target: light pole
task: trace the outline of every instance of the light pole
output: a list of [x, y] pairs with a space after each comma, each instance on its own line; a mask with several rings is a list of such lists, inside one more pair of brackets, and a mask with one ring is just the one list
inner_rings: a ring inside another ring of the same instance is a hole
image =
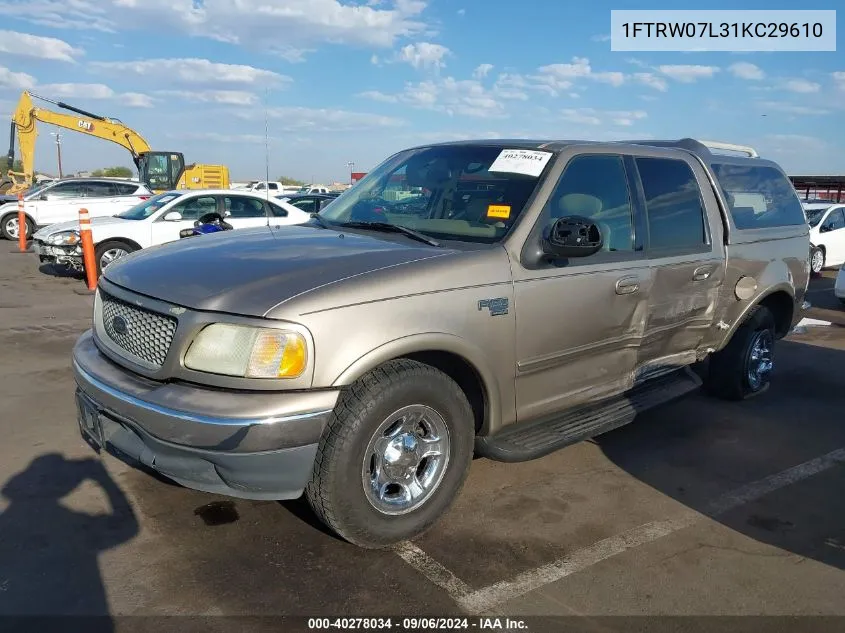
[[56, 138], [57, 159], [58, 165], [59, 178], [61, 179], [63, 176], [62, 164], [61, 149], [61, 134], [56, 132], [49, 133]]
[[353, 180], [353, 176], [355, 163], [351, 161], [347, 162], [347, 166], [350, 170], [350, 186], [354, 185]]

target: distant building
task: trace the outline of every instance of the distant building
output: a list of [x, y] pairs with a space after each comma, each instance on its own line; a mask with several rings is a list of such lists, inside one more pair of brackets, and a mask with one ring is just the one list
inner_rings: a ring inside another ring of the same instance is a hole
[[803, 200], [829, 200], [835, 202], [845, 202], [845, 175], [817, 175], [815, 176], [790, 176], [792, 183], [799, 195]]

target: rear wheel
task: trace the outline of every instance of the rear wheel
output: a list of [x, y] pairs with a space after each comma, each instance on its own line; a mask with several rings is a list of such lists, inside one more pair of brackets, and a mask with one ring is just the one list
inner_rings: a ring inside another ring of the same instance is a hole
[[95, 260], [97, 267], [97, 276], [99, 277], [105, 268], [114, 261], [129, 254], [138, 249], [133, 246], [124, 242], [115, 240], [110, 240], [98, 244], [95, 248]]
[[820, 247], [813, 247], [811, 251], [810, 262], [811, 273], [815, 275], [820, 275], [824, 267], [825, 259], [825, 253]]
[[[17, 241], [19, 236], [18, 217], [17, 211], [6, 215], [0, 221], [0, 232], [5, 239]], [[28, 217], [26, 218], [25, 233], [27, 240], [30, 239], [34, 231], [32, 221]]]
[[711, 357], [706, 382], [707, 390], [715, 396], [730, 400], [741, 400], [761, 393], [769, 387], [771, 374], [774, 364], [775, 321], [771, 311], [763, 306], [756, 306], [745, 321], [736, 331], [727, 345]]
[[344, 391], [320, 442], [312, 478], [306, 489], [307, 499], [317, 515], [326, 525], [347, 541], [364, 548], [383, 548], [417, 536], [429, 528], [449, 508], [463, 484], [472, 458], [474, 435], [474, 418], [467, 398], [455, 382], [437, 369], [410, 360], [394, 360], [372, 371]]

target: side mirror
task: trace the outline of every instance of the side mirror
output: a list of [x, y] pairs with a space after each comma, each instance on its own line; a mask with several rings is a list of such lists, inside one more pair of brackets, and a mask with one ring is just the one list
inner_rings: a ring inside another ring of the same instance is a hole
[[182, 221], [182, 214], [177, 211], [169, 211], [164, 215], [163, 220], [169, 222]]
[[39, 200], [42, 201], [47, 201], [50, 199], [48, 195], [49, 194], [44, 193], [39, 196]]
[[563, 258], [584, 257], [592, 255], [601, 250], [603, 243], [603, 237], [597, 224], [589, 218], [580, 216], [567, 216], [558, 219], [544, 231], [543, 238], [544, 251], [546, 255], [555, 258]]

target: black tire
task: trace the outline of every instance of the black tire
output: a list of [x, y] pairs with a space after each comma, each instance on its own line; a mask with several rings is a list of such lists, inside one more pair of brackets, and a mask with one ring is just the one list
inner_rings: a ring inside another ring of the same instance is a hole
[[[5, 214], [0, 221], [0, 233], [5, 240], [16, 241], [18, 240], [18, 236], [10, 233], [7, 229], [7, 222], [11, 219], [16, 219], [18, 214], [16, 210], [12, 213]], [[34, 232], [34, 227], [32, 221], [29, 217], [26, 217], [26, 239], [30, 240]]]
[[728, 344], [721, 350], [710, 356], [708, 374], [704, 385], [710, 394], [726, 400], [742, 400], [766, 391], [770, 383], [770, 369], [757, 385], [750, 377], [749, 368], [753, 362], [751, 359], [752, 349], [758, 340], [767, 344], [769, 351], [769, 360], [773, 358], [773, 347], [775, 339], [775, 322], [771, 311], [763, 306], [756, 306], [748, 316], [744, 323], [736, 330]]
[[824, 268], [825, 262], [825, 253], [824, 249], [817, 247], [813, 247], [810, 252], [811, 272], [812, 276], [819, 276]]
[[101, 261], [104, 255], [110, 251], [117, 249], [122, 249], [128, 254], [138, 250], [135, 246], [121, 240], [107, 240], [95, 246], [95, 259], [97, 270], [97, 277], [101, 276], [102, 270]]
[[[474, 417], [468, 400], [457, 384], [441, 371], [416, 361], [400, 359], [391, 361], [372, 371], [344, 390], [320, 441], [312, 477], [306, 488], [308, 502], [320, 520], [342, 538], [360, 547], [370, 549], [385, 548], [418, 536], [430, 528], [451, 505], [463, 486], [472, 459], [474, 438]], [[445, 423], [449, 438], [448, 460], [439, 483], [421, 505], [404, 514], [387, 514], [376, 508], [366, 494], [363, 475], [365, 454], [381, 425], [391, 419], [391, 414], [409, 405], [423, 405], [435, 410]]]

